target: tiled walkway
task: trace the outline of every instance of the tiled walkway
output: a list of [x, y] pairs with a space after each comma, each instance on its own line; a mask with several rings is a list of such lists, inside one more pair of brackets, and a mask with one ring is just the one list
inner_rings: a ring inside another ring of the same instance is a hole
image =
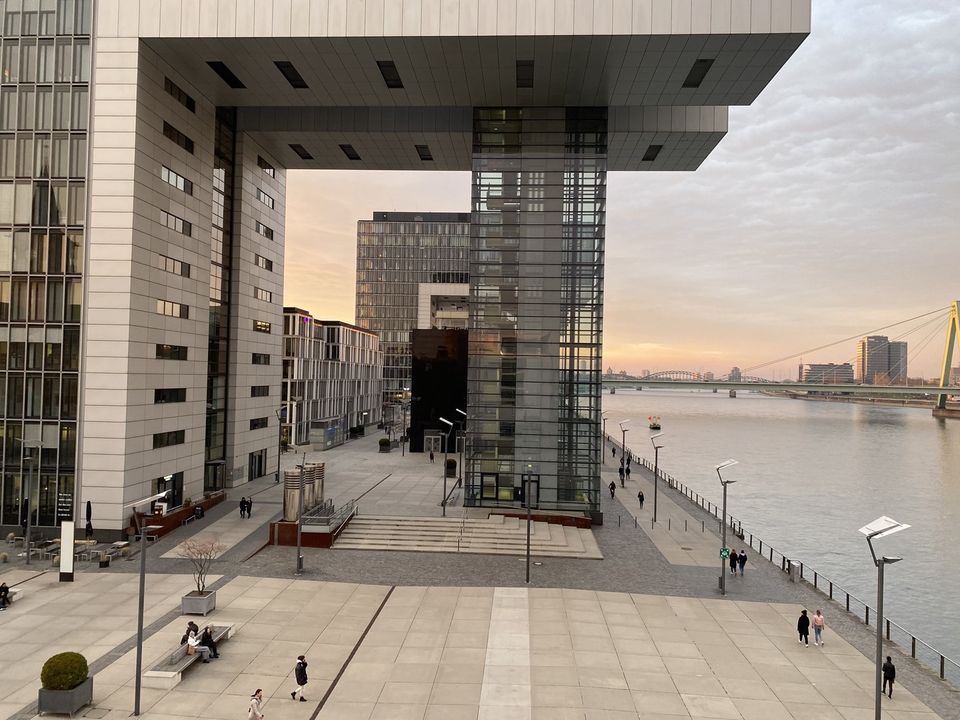
[[[345, 669], [318, 717], [324, 720], [639, 720], [721, 719], [732, 720], [855, 720], [871, 717], [873, 678], [870, 661], [840, 638], [828, 633], [826, 647], [801, 647], [794, 637], [796, 606], [580, 590], [505, 588], [396, 587], [376, 616], [390, 588], [314, 581], [237, 577], [219, 591], [219, 607], [210, 621], [235, 623], [235, 636], [221, 646], [221, 659], [189, 669], [181, 685], [170, 691], [144, 690], [144, 719], [161, 720], [202, 717], [217, 720], [242, 718], [253, 689], [264, 688], [266, 717], [307, 720], [345, 664]], [[94, 678], [97, 717], [127, 718], [132, 706], [133, 660], [129, 652]], [[900, 686], [883, 720], [934, 720], [937, 716]], [[176, 643], [186, 618], [177, 618], [146, 641], [145, 658], [152, 664]], [[35, 633], [34, 609], [25, 605], [16, 622], [4, 616], [5, 647], [17, 647]], [[291, 702], [292, 668], [301, 652], [310, 661], [306, 703]], [[102, 585], [97, 588], [105, 598], [121, 598], [110, 612], [128, 618], [135, 598]], [[35, 591], [41, 609], [72, 601], [60, 586]], [[113, 581], [125, 588], [136, 576], [96, 575], [98, 583]], [[183, 579], [156, 582], [164, 589]]]

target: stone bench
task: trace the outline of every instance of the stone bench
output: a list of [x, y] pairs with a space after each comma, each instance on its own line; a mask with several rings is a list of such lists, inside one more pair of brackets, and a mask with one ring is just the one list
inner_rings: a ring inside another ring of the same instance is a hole
[[8, 595], [7, 604], [12, 605], [23, 593], [22, 588], [16, 587], [7, 588], [9, 592]]
[[[168, 690], [179, 684], [182, 679], [182, 673], [196, 662], [201, 660], [202, 656], [199, 652], [194, 654], [187, 654], [187, 642], [172, 651], [143, 675], [143, 687]], [[214, 642], [219, 644], [229, 639], [234, 625], [212, 625], [212, 633]]]

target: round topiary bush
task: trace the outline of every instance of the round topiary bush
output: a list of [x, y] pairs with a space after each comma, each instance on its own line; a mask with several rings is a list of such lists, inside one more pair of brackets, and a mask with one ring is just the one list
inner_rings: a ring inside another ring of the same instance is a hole
[[81, 684], [87, 679], [89, 671], [87, 662], [83, 655], [73, 652], [65, 652], [53, 656], [46, 661], [41, 672], [42, 688], [50, 690], [69, 690]]
[[390, 440], [387, 438], [380, 438], [379, 441], [379, 446], [382, 447], [389, 447], [390, 445]]

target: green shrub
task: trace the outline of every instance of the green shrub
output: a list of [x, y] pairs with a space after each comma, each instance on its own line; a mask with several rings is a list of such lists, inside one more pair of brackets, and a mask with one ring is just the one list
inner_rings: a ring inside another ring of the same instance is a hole
[[390, 445], [390, 440], [387, 438], [381, 438], [380, 437], [379, 442], [380, 447], [389, 447]]
[[83, 655], [73, 652], [65, 652], [53, 656], [46, 661], [41, 672], [41, 680], [43, 688], [51, 690], [68, 690], [78, 686], [87, 679], [89, 670], [87, 662]]

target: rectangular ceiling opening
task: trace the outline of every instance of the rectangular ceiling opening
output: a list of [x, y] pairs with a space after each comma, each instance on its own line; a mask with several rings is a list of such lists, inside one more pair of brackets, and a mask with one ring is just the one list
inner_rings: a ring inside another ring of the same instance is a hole
[[393, 61], [377, 61], [377, 65], [387, 87], [391, 89], [400, 89], [404, 87], [395, 64]]
[[289, 146], [301, 159], [306, 160], [312, 160], [313, 156], [300, 144], [289, 144]]
[[664, 145], [656, 144], [649, 145], [642, 158], [642, 161], [654, 161], [662, 149]]
[[534, 61], [530, 60], [516, 60], [516, 88], [534, 88]]
[[222, 61], [208, 61], [207, 64], [228, 86], [234, 89], [245, 89], [245, 85], [241, 81]]
[[362, 159], [359, 154], [354, 147], [350, 144], [340, 144], [339, 147], [346, 157], [352, 161], [357, 161]]
[[433, 157], [428, 145], [415, 145], [415, 148], [419, 156], [420, 160], [425, 161], [433, 161]]
[[683, 82], [682, 88], [699, 88], [714, 61], [714, 59], [697, 59]]
[[274, 61], [275, 65], [291, 86], [296, 89], [306, 89], [309, 87], [304, 79], [291, 62], [287, 61]]

